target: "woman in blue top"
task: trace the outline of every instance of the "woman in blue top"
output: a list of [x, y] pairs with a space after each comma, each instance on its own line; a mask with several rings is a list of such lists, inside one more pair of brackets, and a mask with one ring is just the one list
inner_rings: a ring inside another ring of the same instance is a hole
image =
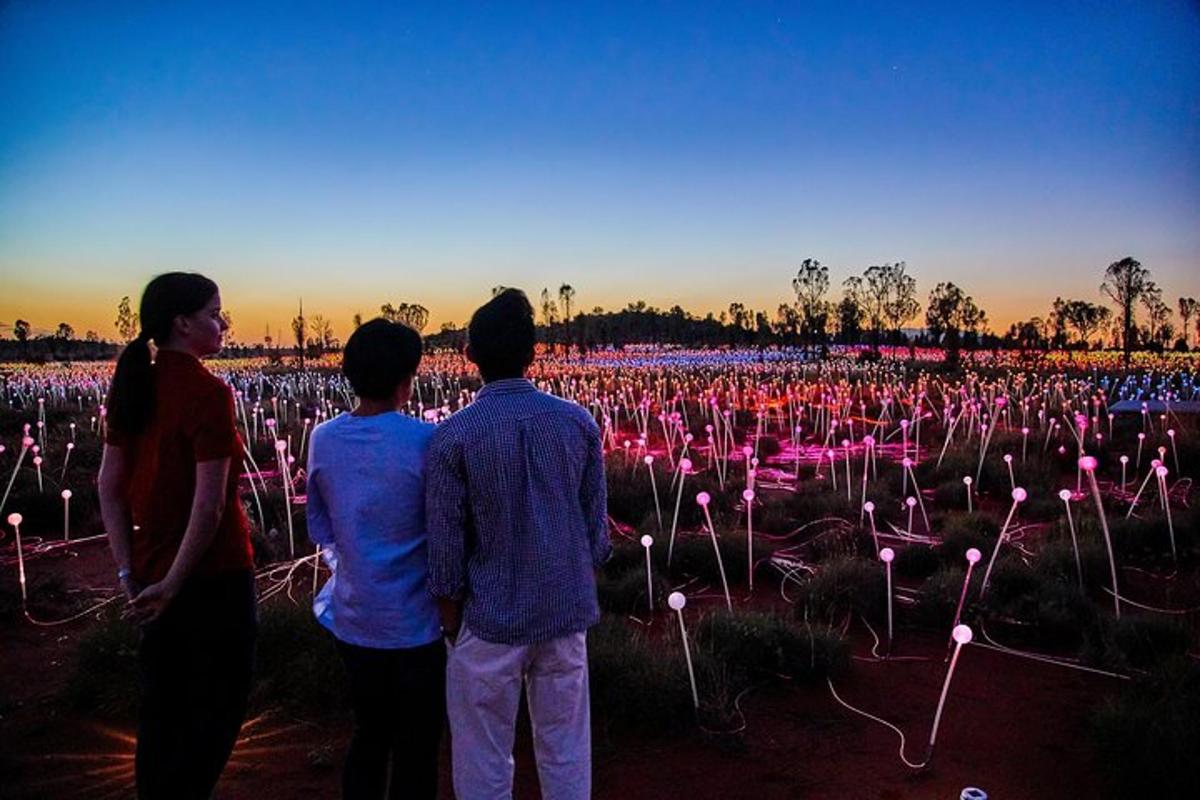
[[444, 652], [436, 603], [427, 591], [427, 553], [424, 508], [425, 455], [434, 426], [397, 412], [409, 401], [422, 347], [420, 336], [409, 327], [377, 319], [358, 327], [344, 349], [343, 371], [358, 397], [355, 409], [317, 426], [312, 435], [308, 463], [307, 508], [309, 535], [315, 544], [332, 549], [337, 563], [331, 599], [318, 613], [318, 620], [333, 633], [348, 672], [355, 724], [343, 776], [344, 798], [435, 798], [437, 791], [438, 753], [444, 716]]

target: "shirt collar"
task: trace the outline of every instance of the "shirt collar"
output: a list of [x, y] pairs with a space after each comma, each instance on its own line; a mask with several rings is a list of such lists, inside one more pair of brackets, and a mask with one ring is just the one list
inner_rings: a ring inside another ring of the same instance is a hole
[[527, 378], [508, 378], [489, 382], [480, 388], [476, 395], [477, 399], [486, 396], [516, 394], [538, 391], [535, 385]]

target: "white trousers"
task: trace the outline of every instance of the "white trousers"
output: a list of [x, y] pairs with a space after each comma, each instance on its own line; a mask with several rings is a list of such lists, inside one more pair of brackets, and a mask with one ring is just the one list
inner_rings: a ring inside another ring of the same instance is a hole
[[463, 626], [455, 645], [449, 650], [446, 690], [452, 741], [453, 783], [457, 800], [511, 800], [514, 770], [513, 747], [521, 686], [525, 685], [541, 791], [545, 800], [586, 800], [591, 794], [591, 748], [586, 636], [584, 631], [528, 646], [496, 644], [478, 638]]

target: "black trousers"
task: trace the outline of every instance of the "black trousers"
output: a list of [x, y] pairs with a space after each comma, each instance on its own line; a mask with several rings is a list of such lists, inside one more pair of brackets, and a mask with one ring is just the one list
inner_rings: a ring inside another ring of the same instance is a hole
[[438, 774], [438, 756], [445, 715], [445, 646], [441, 640], [420, 647], [400, 649], [374, 649], [352, 645], [338, 640], [337, 644], [348, 674], [354, 717], [354, 727], [343, 775], [343, 795], [346, 800], [373, 800], [409, 798], [433, 799], [437, 796]]
[[143, 627], [140, 648], [141, 690], [136, 758], [137, 787], [139, 800], [201, 800], [209, 798], [230, 755], [244, 718], [252, 679], [257, 622], [253, 575], [248, 571], [191, 578], [159, 619]]

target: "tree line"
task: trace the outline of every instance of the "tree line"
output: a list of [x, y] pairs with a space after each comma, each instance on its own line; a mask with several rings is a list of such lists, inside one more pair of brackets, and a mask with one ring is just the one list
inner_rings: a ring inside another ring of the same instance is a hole
[[[1200, 306], [1193, 297], [1178, 297], [1179, 328], [1175, 328], [1172, 310], [1146, 267], [1130, 256], [1108, 264], [1099, 289], [1112, 306], [1079, 298], [1055, 298], [1047, 314], [1015, 323], [1002, 335], [989, 330], [987, 315], [970, 294], [953, 282], [937, 283], [921, 303], [915, 278], [904, 261], [869, 266], [841, 282], [840, 297], [831, 297], [830, 267], [811, 257], [802, 260], [790, 282], [792, 296], [773, 311], [756, 310], [736, 301], [720, 312], [697, 316], [676, 305], [664, 310], [638, 299], [613, 312], [597, 306], [586, 312], [577, 310], [576, 291], [569, 283], [543, 288], [536, 301], [539, 340], [550, 347], [587, 349], [634, 344], [670, 344], [691, 347], [800, 347], [817, 356], [831, 344], [867, 345], [876, 356], [883, 345], [938, 346], [946, 350], [948, 362], [957, 363], [964, 348], [1042, 350], [1107, 346], [1123, 349], [1126, 360], [1134, 349], [1188, 349], [1194, 340], [1193, 320], [1200, 325]], [[32, 325], [20, 318], [12, 326], [12, 341], [0, 338], [0, 359], [65, 360], [73, 358], [107, 358], [138, 334], [139, 321], [128, 296], [120, 298], [114, 323], [115, 344], [90, 331], [79, 342], [71, 325], [61, 322], [52, 334], [31, 337]], [[241, 355], [294, 355], [300, 362], [341, 348], [331, 319], [321, 314], [305, 315], [302, 300], [290, 323], [290, 341], [267, 329], [261, 345], [239, 345], [232, 334], [233, 319], [226, 310], [228, 351]], [[378, 316], [407, 325], [424, 334], [431, 312], [418, 302], [382, 302]], [[462, 347], [466, 331], [448, 323], [425, 339], [431, 347]], [[362, 324], [363, 314], [353, 315], [352, 329]], [[907, 327], [915, 321], [924, 324], [918, 331]], [[493, 295], [506, 287], [495, 286]]]

